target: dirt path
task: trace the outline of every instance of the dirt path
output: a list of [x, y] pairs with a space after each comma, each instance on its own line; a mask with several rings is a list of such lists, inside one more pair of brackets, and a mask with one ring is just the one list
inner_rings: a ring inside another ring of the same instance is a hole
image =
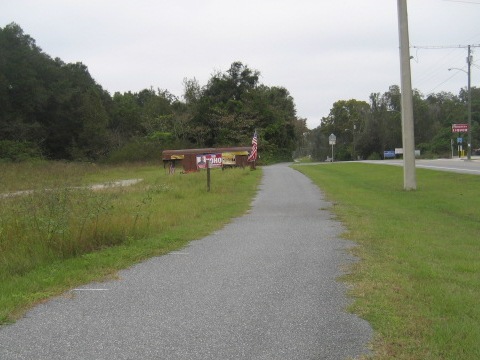
[[[128, 179], [124, 180], [121, 180], [103, 183], [90, 185], [85, 187], [73, 187], [73, 189], [84, 189], [101, 190], [113, 187], [121, 187], [132, 186], [144, 180], [142, 179]], [[1, 194], [0, 193], [0, 198], [9, 198], [19, 196], [27, 195], [31, 194], [35, 192], [35, 190], [22, 190], [24, 191], [19, 191]], [[50, 189], [46, 189], [47, 191]]]

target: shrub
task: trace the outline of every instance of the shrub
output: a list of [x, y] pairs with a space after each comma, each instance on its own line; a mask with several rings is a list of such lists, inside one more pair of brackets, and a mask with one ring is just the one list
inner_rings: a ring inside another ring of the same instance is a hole
[[22, 141], [0, 140], [0, 159], [3, 160], [17, 162], [23, 161], [31, 159], [36, 159], [41, 158], [41, 152], [37, 145], [30, 142]]
[[381, 156], [376, 152], [371, 153], [368, 157], [368, 160], [381, 160]]

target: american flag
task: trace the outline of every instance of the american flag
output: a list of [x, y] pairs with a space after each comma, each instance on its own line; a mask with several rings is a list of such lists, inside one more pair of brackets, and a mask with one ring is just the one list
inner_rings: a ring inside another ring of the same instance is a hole
[[250, 154], [247, 159], [248, 162], [255, 161], [257, 158], [257, 133], [255, 130], [255, 132], [252, 139], [252, 149]]

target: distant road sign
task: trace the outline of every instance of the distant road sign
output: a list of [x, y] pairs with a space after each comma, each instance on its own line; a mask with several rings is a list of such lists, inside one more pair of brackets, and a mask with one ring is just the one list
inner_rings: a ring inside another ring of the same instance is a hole
[[332, 133], [329, 137], [329, 144], [331, 145], [335, 145], [336, 143], [336, 136]]
[[455, 133], [459, 133], [468, 132], [468, 124], [452, 124], [452, 132]]

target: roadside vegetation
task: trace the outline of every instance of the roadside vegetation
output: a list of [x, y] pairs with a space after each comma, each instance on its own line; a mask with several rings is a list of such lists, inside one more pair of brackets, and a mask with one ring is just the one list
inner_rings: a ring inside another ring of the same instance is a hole
[[295, 168], [310, 177], [325, 192], [326, 196], [334, 205], [332, 209], [348, 230], [343, 236], [359, 244], [352, 250], [361, 260], [350, 269], [344, 280], [352, 284], [351, 293], [355, 301], [349, 309], [368, 321], [374, 328], [376, 335], [372, 345], [375, 352], [374, 359], [480, 359], [480, 308], [477, 303], [480, 298], [480, 215], [477, 198], [480, 191], [480, 184], [478, 176], [439, 172], [417, 169], [418, 190], [409, 192], [403, 190], [402, 168], [356, 163], [335, 163], [316, 166], [296, 166]]
[[[323, 161], [332, 154], [328, 138], [333, 133], [336, 137], [336, 160], [382, 159], [385, 151], [393, 151], [402, 147], [401, 128], [401, 101], [400, 86], [392, 84], [387, 91], [370, 94], [369, 100], [343, 99], [334, 102], [328, 114], [320, 119], [320, 124], [314, 129], [308, 129], [306, 120], [297, 113], [295, 100], [284, 86], [268, 86], [261, 83], [261, 72], [239, 61], [235, 61], [224, 71], [215, 70], [206, 83], [202, 84], [195, 78], [184, 78], [182, 94], [173, 94], [167, 89], [152, 87], [136, 92], [132, 91], [109, 93], [90, 75], [87, 64], [81, 62], [66, 63], [54, 54], [46, 54], [31, 35], [26, 34], [18, 24], [12, 23], [0, 29], [0, 145], [0, 161], [16, 162], [39, 158], [53, 160], [88, 161], [115, 163], [156, 160], [163, 149], [204, 148], [230, 146], [248, 146], [255, 130], [258, 135], [258, 150], [261, 155], [261, 165], [295, 158], [310, 157], [317, 161]], [[430, 158], [451, 156], [453, 140], [455, 156], [458, 141], [466, 142], [465, 133], [452, 133], [452, 124], [468, 122], [468, 91], [464, 87], [457, 94], [440, 92], [426, 95], [413, 90], [413, 107], [415, 122], [415, 143], [422, 157]], [[474, 153], [480, 154], [480, 88], [471, 86], [472, 148]]]
[[[240, 215], [248, 209], [260, 178], [261, 170], [252, 171], [245, 169], [212, 170], [211, 191], [207, 193], [206, 172], [168, 175], [161, 165], [100, 166], [91, 164], [40, 162], [38, 163], [0, 164], [0, 323], [13, 321], [32, 305], [83, 283], [114, 276], [117, 270], [127, 267], [143, 259], [168, 252], [186, 245], [191, 240], [200, 238], [224, 225], [232, 218]], [[132, 186], [112, 186], [101, 189], [91, 189], [90, 185], [126, 179], [143, 179]]]
[[184, 79], [184, 93], [175, 95], [166, 89], [154, 88], [144, 89], [138, 92], [110, 93], [97, 83], [83, 63], [66, 63], [57, 57], [45, 53], [36, 43], [35, 39], [24, 32], [18, 24], [12, 23], [0, 29], [0, 116], [0, 161], [16, 162], [38, 158], [53, 160], [88, 161], [118, 163], [150, 160], [155, 161], [164, 149], [204, 148], [231, 146], [249, 146], [254, 130], [258, 132], [262, 163], [290, 160], [298, 139], [307, 131], [306, 120], [297, 117], [294, 100], [286, 88], [279, 86], [267, 86], [261, 83], [261, 73], [237, 60], [225, 71], [215, 71], [206, 84], [201, 84], [195, 79]]

